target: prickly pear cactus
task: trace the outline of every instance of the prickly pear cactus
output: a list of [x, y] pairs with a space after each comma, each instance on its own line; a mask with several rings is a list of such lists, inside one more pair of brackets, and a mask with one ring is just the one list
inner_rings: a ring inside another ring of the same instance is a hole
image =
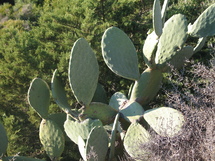
[[58, 160], [62, 153], [64, 149], [65, 144], [65, 140], [64, 135], [62, 131], [58, 125], [53, 121], [50, 119], [43, 119], [40, 125], [39, 134], [40, 140], [46, 152], [52, 161], [57, 160]]
[[7, 136], [6, 131], [1, 123], [0, 124], [0, 156], [3, 156], [4, 152], [5, 154], [7, 149], [8, 144], [8, 140]]

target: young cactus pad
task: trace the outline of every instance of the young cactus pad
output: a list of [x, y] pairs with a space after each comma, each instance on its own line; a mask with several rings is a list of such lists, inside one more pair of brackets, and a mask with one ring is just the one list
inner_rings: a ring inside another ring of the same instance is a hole
[[116, 27], [109, 27], [104, 33], [102, 39], [101, 48], [102, 46], [102, 54], [105, 62], [110, 69], [116, 74], [125, 78], [133, 80], [137, 80], [140, 76], [138, 66], [138, 60], [136, 50], [132, 42], [129, 38], [123, 31]]
[[185, 120], [184, 121], [184, 117], [182, 113], [172, 108], [168, 107], [159, 107], [161, 108], [150, 109], [152, 110], [147, 110], [144, 114], [144, 118], [146, 121], [151, 127], [151, 128], [155, 130], [159, 135], [167, 137], [172, 137], [176, 135], [180, 132]]
[[48, 117], [48, 110], [50, 103], [50, 90], [48, 84], [46, 82], [39, 78], [34, 78], [36, 79], [33, 79], [30, 85], [28, 92], [28, 101], [32, 108], [37, 112], [40, 117], [45, 119], [46, 118]]
[[198, 18], [194, 23], [193, 25], [189, 25], [188, 28], [188, 33], [192, 36], [201, 38], [202, 37], [213, 36], [215, 33], [215, 4], [213, 4], [207, 8]]
[[6, 132], [2, 124], [0, 122], [0, 156], [1, 156], [6, 152], [8, 144], [8, 140]]
[[65, 140], [64, 135], [62, 131], [58, 125], [53, 121], [50, 119], [43, 119], [41, 122], [40, 126], [39, 133], [40, 140], [46, 152], [52, 161], [53, 160], [58, 159], [61, 155], [64, 149], [65, 144]]
[[93, 51], [86, 40], [84, 38], [80, 38], [75, 42], [73, 47], [71, 53], [69, 64], [69, 80], [72, 91], [73, 91], [74, 95], [79, 103], [83, 103], [85, 105], [89, 105], [92, 100], [93, 97], [97, 87], [99, 72], [99, 68], [97, 60], [95, 55]]
[[149, 103], [157, 94], [161, 86], [163, 76], [162, 75], [161, 71], [159, 70], [147, 68], [141, 75], [140, 79], [137, 81], [135, 81], [135, 83], [133, 87], [130, 99], [131, 101], [135, 101], [142, 105], [145, 105]]
[[78, 141], [79, 150], [82, 156], [85, 161], [94, 161], [96, 160], [101, 161], [105, 161], [106, 155], [108, 150], [108, 146], [109, 140], [107, 133], [103, 127], [101, 126], [99, 127], [94, 127], [89, 134], [88, 138], [87, 139], [86, 144], [84, 144], [84, 140], [79, 136]]
[[142, 144], [143, 144], [147, 143], [150, 139], [150, 135], [147, 130], [138, 123], [132, 123], [129, 127], [126, 133], [124, 140], [124, 145], [125, 149], [129, 155], [135, 159], [136, 159], [142, 156], [147, 155], [146, 152], [145, 152], [140, 148]]
[[87, 119], [81, 122], [75, 121], [74, 121], [68, 116], [67, 115], [67, 119], [64, 124], [64, 128], [67, 135], [74, 143], [78, 144], [78, 137], [79, 135], [82, 139], [86, 140], [87, 139], [90, 132], [94, 127], [102, 126], [102, 122], [101, 121], [97, 119], [98, 120]]

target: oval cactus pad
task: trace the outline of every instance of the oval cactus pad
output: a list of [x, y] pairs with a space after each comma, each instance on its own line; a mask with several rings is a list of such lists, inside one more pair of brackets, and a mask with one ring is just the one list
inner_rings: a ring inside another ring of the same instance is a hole
[[184, 123], [184, 117], [180, 111], [179, 113], [179, 111], [169, 107], [159, 107], [161, 108], [150, 109], [152, 110], [147, 110], [144, 114], [144, 118], [149, 125], [160, 135], [163, 136], [172, 137], [178, 134], [180, 131]]
[[68, 113], [69, 109], [70, 111], [70, 106], [68, 102], [68, 100], [66, 94], [66, 93], [60, 79], [58, 75], [57, 77], [57, 70], [55, 70], [53, 74], [51, 85], [51, 87], [52, 95], [55, 101], [61, 108], [61, 109], [67, 113]]
[[196, 37], [200, 37], [213, 36], [215, 33], [215, 4], [213, 4], [207, 8], [198, 18], [194, 23], [193, 25], [189, 25], [188, 28], [188, 33], [192, 36]]
[[109, 27], [104, 33], [102, 38], [102, 42], [101, 44], [103, 57], [108, 67], [116, 74], [125, 78], [133, 80], [137, 80], [139, 77], [138, 60], [136, 50], [132, 42], [129, 38], [123, 31], [116, 27]]
[[69, 80], [71, 88], [76, 98], [79, 103], [84, 103], [85, 105], [89, 105], [93, 97], [97, 87], [99, 72], [99, 68], [97, 60], [93, 51], [86, 40], [83, 38], [79, 38], [75, 43], [72, 49], [69, 64]]
[[55, 158], [59, 158], [61, 155], [64, 149], [65, 144], [65, 140], [64, 135], [62, 131], [58, 125], [53, 121], [48, 119], [43, 119], [41, 122], [40, 126], [39, 133], [40, 140], [42, 144], [43, 145], [46, 152], [52, 161]]
[[155, 62], [155, 63], [159, 65], [166, 66], [167, 64], [171, 59], [183, 46], [187, 38], [187, 21], [184, 15], [180, 14], [177, 14], [173, 16], [168, 20], [166, 22], [164, 25], [163, 32], [160, 38], [158, 45], [158, 49], [156, 53]]
[[32, 108], [38, 113], [40, 117], [45, 118], [47, 118], [48, 114], [48, 110], [50, 103], [50, 90], [48, 84], [43, 80], [39, 78], [35, 78], [31, 83], [28, 92], [28, 101]]
[[142, 144], [144, 144], [148, 142], [150, 138], [150, 134], [148, 132], [143, 126], [138, 123], [132, 123], [129, 127], [126, 133], [124, 140], [124, 145], [125, 149], [129, 155], [135, 159], [141, 156], [146, 155], [142, 149], [140, 148]]

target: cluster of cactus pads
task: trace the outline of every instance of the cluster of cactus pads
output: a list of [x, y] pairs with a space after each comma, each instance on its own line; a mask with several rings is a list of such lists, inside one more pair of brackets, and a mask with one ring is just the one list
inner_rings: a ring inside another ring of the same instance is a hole
[[[156, 96], [161, 86], [162, 82], [163, 73], [169, 72], [169, 64], [177, 68], [181, 68], [184, 64], [184, 61], [189, 58], [203, 47], [207, 36], [211, 36], [215, 34], [215, 3], [207, 8], [192, 25], [188, 23], [184, 15], [178, 13], [165, 21], [166, 10], [169, 0], [165, 0], [161, 9], [160, 0], [155, 0], [153, 7], [153, 30], [146, 39], [143, 48], [143, 54], [145, 63], [147, 67], [141, 74], [139, 73], [137, 53], [133, 43], [123, 31], [116, 27], [111, 27], [106, 30], [103, 35], [101, 45], [103, 58], [108, 67], [116, 74], [124, 78], [129, 79], [134, 81], [127, 96], [117, 91], [108, 101], [103, 87], [98, 83], [99, 71], [99, 66], [95, 54], [88, 43], [84, 38], [80, 38], [75, 42], [71, 52], [69, 63], [69, 70], [68, 74], [70, 87], [77, 101], [82, 107], [77, 109], [71, 108], [59, 74], [57, 70], [54, 72], [51, 83], [51, 90], [53, 98], [59, 106], [65, 113], [48, 114], [48, 110], [50, 101], [50, 90], [48, 84], [41, 79], [36, 78], [32, 81], [28, 93], [28, 100], [30, 104], [36, 111], [42, 119], [39, 134], [41, 142], [52, 161], [59, 159], [64, 149], [65, 141], [71, 140], [78, 145], [79, 150], [82, 157], [85, 161], [94, 160], [102, 161], [116, 159], [116, 141], [123, 142], [123, 147], [131, 157], [135, 158], [144, 153], [138, 146], [138, 144], [146, 144], [150, 139], [149, 127], [158, 134], [165, 137], [172, 137], [179, 134], [184, 123], [185, 119], [182, 113], [170, 107], [161, 107], [149, 109], [149, 104]], [[185, 46], [188, 36], [199, 37], [199, 42], [195, 47], [191, 46]], [[147, 154], [149, 158], [151, 154]]]

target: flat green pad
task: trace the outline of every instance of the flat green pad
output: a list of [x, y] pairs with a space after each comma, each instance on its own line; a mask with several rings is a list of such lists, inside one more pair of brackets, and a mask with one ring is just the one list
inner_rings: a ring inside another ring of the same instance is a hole
[[[175, 68], [178, 69], [182, 68], [184, 65], [185, 61], [190, 59], [194, 53], [194, 51], [192, 50], [194, 50], [192, 46], [186, 46], [184, 47], [174, 55], [174, 58], [173, 56], [169, 63], [171, 65]], [[171, 71], [170, 67], [168, 66], [164, 67], [166, 68], [162, 68], [162, 72], [167, 72]]]
[[74, 143], [78, 144], [78, 137], [79, 135], [82, 139], [86, 140], [87, 139], [90, 132], [95, 126], [98, 127], [98, 126], [102, 126], [102, 122], [101, 121], [97, 119], [98, 120], [93, 120], [89, 118], [81, 122], [71, 120], [70, 116], [69, 118], [68, 116], [67, 119], [64, 124], [64, 128], [67, 135]]
[[213, 4], [207, 8], [198, 18], [194, 23], [193, 25], [189, 25], [188, 28], [188, 32], [191, 36], [198, 37], [204, 37], [211, 36], [215, 35], [215, 4]]
[[138, 123], [132, 123], [129, 127], [126, 133], [124, 140], [124, 145], [125, 149], [130, 156], [134, 158], [134, 159], [144, 155], [144, 151], [141, 149], [141, 145], [145, 144], [146, 143], [150, 140], [150, 135], [147, 130]]
[[208, 37], [202, 37], [200, 38], [199, 39], [197, 45], [195, 47], [193, 52], [195, 53], [201, 50], [204, 46], [206, 42], [207, 38]]
[[99, 68], [97, 60], [95, 55], [93, 51], [86, 40], [84, 38], [80, 38], [75, 42], [73, 47], [71, 53], [69, 64], [69, 80], [71, 88], [78, 102], [82, 104], [89, 105], [92, 100], [93, 97], [97, 87], [99, 72]]
[[[88, 137], [86, 144], [86, 153], [89, 157], [88, 161], [94, 161], [96, 160], [101, 161], [105, 161], [106, 155], [108, 150], [109, 138], [107, 134], [107, 133], [103, 127], [94, 127], [91, 131]], [[95, 158], [92, 154], [93, 152], [97, 154], [96, 155]]]
[[109, 106], [113, 107], [114, 109], [119, 110], [119, 107], [124, 103], [129, 100], [127, 98], [123, 93], [119, 92], [114, 93], [111, 97], [111, 98], [109, 102]]
[[125, 119], [129, 122], [134, 122], [138, 120], [139, 120], [139, 118], [143, 116], [144, 112], [144, 110], [142, 106], [138, 103], [134, 101], [134, 102], [129, 101], [123, 108], [123, 109], [120, 110], [120, 113], [122, 113]]
[[53, 113], [55, 114], [51, 114], [47, 117], [56, 123], [59, 127], [59, 129], [60, 127], [63, 133], [64, 133], [65, 141], [70, 141], [70, 140], [66, 134], [64, 130], [64, 122], [66, 121], [67, 115], [66, 113]]
[[144, 61], [148, 66], [152, 68], [152, 66], [155, 62], [155, 55], [157, 47], [158, 41], [158, 37], [155, 33], [154, 30], [152, 33], [148, 35], [145, 41], [143, 48], [143, 55]]
[[132, 42], [129, 38], [123, 31], [116, 27], [110, 27], [105, 31], [103, 35], [101, 44], [102, 50], [102, 54], [106, 64], [114, 73], [125, 78], [133, 80], [137, 80], [139, 77], [138, 60], [136, 50]]
[[105, 89], [104, 88], [101, 84], [98, 83], [95, 93], [93, 97], [92, 102], [99, 102], [107, 104], [108, 102], [108, 100]]
[[115, 146], [116, 136], [119, 125], [119, 118], [120, 114], [118, 113], [115, 118], [114, 120], [113, 127], [111, 133], [110, 143], [110, 147], [109, 160], [112, 160], [114, 158], [115, 150]]
[[161, 108], [150, 109], [152, 110], [147, 110], [144, 114], [144, 118], [146, 121], [151, 127], [151, 128], [155, 130], [159, 135], [167, 137], [173, 137], [179, 133], [180, 132], [185, 120], [184, 121], [184, 117], [181, 112], [169, 107], [159, 107]]
[[44, 161], [46, 160], [32, 158], [21, 156], [10, 156], [8, 157], [4, 157], [2, 161]]
[[52, 77], [51, 86], [52, 95], [55, 101], [61, 108], [61, 109], [67, 113], [70, 111], [70, 105], [68, 103], [68, 99], [67, 99], [65, 90], [59, 77], [57, 74], [58, 74], [57, 70], [55, 70]]
[[37, 112], [39, 116], [45, 119], [48, 115], [48, 110], [50, 103], [50, 90], [48, 84], [43, 80], [39, 78], [34, 78], [36, 79], [33, 79], [30, 85], [28, 92], [28, 101], [31, 107]]
[[157, 36], [161, 36], [162, 32], [163, 25], [161, 11], [160, 0], [154, 0], [153, 9], [153, 27]]
[[5, 153], [6, 153], [7, 148], [8, 144], [8, 140], [7, 136], [6, 131], [1, 123], [0, 124], [0, 156], [1, 156]]
[[160, 88], [162, 83], [162, 80], [163, 76], [161, 71], [159, 70], [147, 68], [141, 75], [140, 79], [137, 81], [135, 81], [135, 83], [133, 87], [130, 99], [131, 101], [135, 101], [142, 105], [146, 105], [152, 100], [153, 100]]
[[40, 140], [46, 152], [52, 161], [53, 158], [59, 158], [61, 155], [64, 149], [65, 144], [65, 140], [64, 135], [60, 127], [53, 121], [49, 119], [43, 119], [41, 122], [39, 130], [39, 134]]
[[167, 64], [174, 56], [183, 46], [187, 38], [187, 21], [184, 15], [178, 14], [177, 14], [173, 16], [164, 24], [163, 32], [159, 40], [158, 47], [158, 49], [156, 53], [155, 62], [159, 66], [166, 66]]
[[113, 123], [113, 121], [115, 117], [118, 112], [117, 110], [106, 104], [95, 102], [94, 102], [89, 105], [90, 106], [85, 108], [83, 113], [81, 117], [81, 119], [91, 118], [94, 119], [99, 119], [104, 125]]

